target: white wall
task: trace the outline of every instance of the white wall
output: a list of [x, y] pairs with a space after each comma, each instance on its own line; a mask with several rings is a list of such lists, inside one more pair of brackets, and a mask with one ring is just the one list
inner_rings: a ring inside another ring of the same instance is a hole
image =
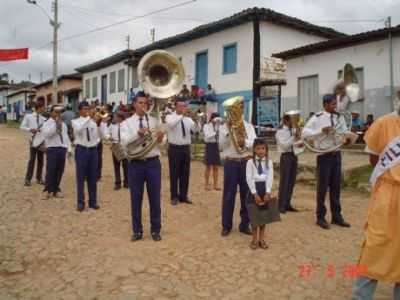
[[[101, 78], [103, 75], [107, 75], [107, 102], [110, 103], [114, 102], [118, 104], [122, 100], [125, 104], [127, 100], [127, 88], [128, 70], [128, 66], [121, 62], [115, 64], [111, 66], [83, 74], [82, 87], [83, 87], [82, 96], [84, 100], [86, 96], [86, 79], [90, 79], [90, 93], [91, 97], [86, 99], [88, 101], [93, 101], [97, 99], [101, 100]], [[124, 92], [118, 92], [118, 70], [125, 69]], [[110, 94], [110, 73], [114, 71], [116, 72], [116, 90], [114, 94]], [[92, 96], [92, 78], [97, 77], [97, 96], [95, 97]], [[132, 79], [132, 73], [129, 76], [130, 83]]]
[[[318, 75], [319, 79], [319, 94], [321, 95], [332, 91], [333, 86], [338, 79], [338, 71], [342, 69], [346, 63], [350, 63], [356, 68], [363, 68], [364, 86], [364, 113], [373, 113], [380, 115], [390, 111], [391, 101], [389, 97], [388, 98], [390, 81], [389, 69], [388, 40], [382, 40], [334, 50], [304, 56], [288, 60], [287, 73], [286, 71], [287, 86], [282, 87], [283, 107], [291, 108], [297, 106], [298, 78], [313, 75]], [[400, 84], [400, 51], [400, 38], [396, 37], [393, 41], [394, 67], [394, 85], [398, 87]]]
[[322, 37], [310, 34], [294, 29], [278, 25], [265, 21], [260, 23], [260, 33], [261, 39], [260, 43], [261, 51], [261, 57], [270, 57], [271, 54], [299, 47], [305, 45], [322, 41], [327, 40], [327, 39]]
[[[369, 89], [380, 88], [384, 86], [388, 86], [390, 82], [389, 77], [389, 68], [388, 45], [388, 41], [377, 41], [359, 45], [313, 54], [287, 60], [288, 65], [286, 74], [288, 85], [283, 89], [282, 94], [287, 97], [297, 96], [297, 79], [301, 77], [318, 74], [319, 78], [319, 93], [321, 94], [329, 92], [337, 80], [338, 70], [342, 70], [346, 63], [350, 63], [356, 68], [360, 67], [364, 68], [364, 81], [365, 89]], [[395, 85], [399, 85], [400, 77], [400, 58], [398, 54], [400, 50], [400, 37], [394, 40], [394, 75]]]
[[[182, 63], [184, 66], [186, 74], [186, 79], [185, 83], [189, 86], [195, 84], [195, 73], [196, 53], [208, 50], [208, 81], [215, 89], [217, 93], [226, 93], [238, 91], [248, 90], [252, 89], [253, 67], [253, 23], [248, 23], [218, 32], [207, 36], [165, 49], [173, 53], [178, 57], [182, 57]], [[237, 68], [236, 73], [230, 74], [223, 74], [223, 46], [232, 43], [237, 43]]]

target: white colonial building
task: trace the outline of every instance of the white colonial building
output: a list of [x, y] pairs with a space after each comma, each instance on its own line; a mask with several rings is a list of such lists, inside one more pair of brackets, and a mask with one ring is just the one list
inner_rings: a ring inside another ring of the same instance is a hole
[[[388, 33], [388, 29], [380, 29], [312, 44], [273, 54], [287, 61], [286, 81], [288, 85], [282, 88], [282, 111], [291, 109], [300, 108], [305, 118], [311, 112], [316, 112], [321, 109], [321, 99], [323, 94], [332, 92], [332, 88], [337, 81], [345, 64], [349, 63], [354, 66], [361, 91], [360, 97], [364, 100], [350, 104], [350, 110], [358, 110], [363, 118], [368, 114], [372, 114], [377, 117], [392, 111], [393, 107], [390, 89], [390, 63]], [[393, 49], [393, 71], [394, 87], [400, 87], [400, 26], [391, 28]]]
[[20, 121], [25, 112], [27, 104], [31, 101], [32, 101], [34, 97], [36, 92], [34, 89], [30, 88], [24, 88], [19, 90], [10, 92], [6, 97], [7, 97], [7, 103], [8, 107], [7, 112], [7, 119], [12, 120]]
[[[216, 91], [219, 104], [230, 96], [243, 95], [246, 100], [246, 114], [248, 118], [252, 115], [252, 110], [257, 109], [256, 101], [251, 101], [260, 97], [261, 87], [256, 83], [262, 79], [263, 69], [263, 61], [274, 53], [308, 44], [345, 36], [345, 35], [329, 28], [317, 26], [264, 8], [252, 8], [218, 21], [197, 27], [192, 30], [158, 41], [150, 45], [134, 50], [125, 50], [112, 56], [76, 69], [83, 74], [83, 97], [90, 101], [98, 99], [105, 103], [127, 101], [129, 97], [129, 90], [138, 86], [136, 67], [141, 57], [146, 53], [155, 49], [164, 49], [173, 53], [182, 61], [187, 75], [185, 83], [189, 86], [196, 85], [205, 89], [210, 83]], [[256, 114], [253, 114], [253, 121], [256, 121]]]

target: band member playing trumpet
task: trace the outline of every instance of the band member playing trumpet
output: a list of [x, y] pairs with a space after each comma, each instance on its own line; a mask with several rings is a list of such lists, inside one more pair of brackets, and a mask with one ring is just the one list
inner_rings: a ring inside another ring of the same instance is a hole
[[[350, 227], [350, 224], [345, 221], [341, 212], [340, 195], [341, 173], [341, 153], [339, 149], [317, 155], [317, 208], [316, 212], [317, 220], [316, 224], [325, 230], [331, 228], [325, 218], [326, 212], [325, 197], [329, 187], [331, 213], [332, 215], [332, 223], [344, 227]], [[345, 133], [349, 132], [347, 126], [343, 117], [336, 112], [337, 101], [335, 95], [331, 94], [326, 94], [323, 98], [323, 104], [324, 110], [312, 116], [305, 126], [302, 132], [302, 138], [314, 138], [314, 146], [318, 149], [327, 149], [336, 145], [338, 137], [334, 134], [336, 131]], [[346, 144], [350, 142], [347, 138]]]
[[34, 171], [35, 161], [37, 157], [36, 177], [37, 183], [42, 184], [44, 183], [42, 177], [43, 164], [44, 156], [44, 152], [40, 151], [38, 147], [33, 147], [32, 143], [35, 135], [39, 133], [43, 124], [47, 120], [42, 115], [45, 109], [43, 102], [37, 102], [35, 105], [35, 111], [31, 114], [26, 114], [19, 128], [30, 133], [31, 137], [29, 141], [29, 158], [25, 180], [25, 186], [30, 186]]
[[[136, 241], [141, 240], [143, 236], [142, 215], [142, 207], [144, 187], [146, 183], [146, 189], [148, 194], [150, 210], [151, 234], [154, 241], [160, 241], [161, 237], [160, 233], [161, 227], [161, 206], [160, 202], [161, 186], [161, 164], [159, 159], [160, 151], [158, 144], [141, 159], [135, 159], [128, 162], [128, 181], [130, 190], [131, 206], [132, 226], [133, 232], [132, 241]], [[158, 119], [147, 114], [146, 109], [148, 105], [148, 100], [144, 93], [139, 93], [134, 97], [135, 114], [131, 117], [125, 120], [122, 126], [121, 135], [122, 146], [126, 146], [136, 140], [152, 133], [151, 131], [156, 130], [158, 123]], [[161, 143], [165, 137], [163, 131], [157, 131], [157, 143]]]
[[281, 128], [277, 131], [276, 135], [277, 149], [280, 154], [280, 167], [279, 198], [279, 209], [281, 213], [286, 213], [286, 211], [293, 212], [299, 211], [291, 205], [291, 200], [295, 183], [296, 181], [298, 161], [297, 157], [294, 153], [294, 143], [300, 139], [301, 130], [297, 129], [294, 133], [289, 115], [285, 114], [282, 120], [283, 123]]
[[[100, 128], [101, 132], [106, 132], [107, 130], [106, 118], [107, 114], [101, 109], [100, 109], [96, 107], [90, 110], [90, 115], [91, 117], [96, 123]], [[97, 175], [96, 174], [97, 181], [100, 181], [102, 176], [103, 148], [102, 138], [100, 135], [98, 138], [97, 150], [98, 154]]]
[[213, 177], [214, 190], [220, 190], [218, 183], [218, 170], [221, 163], [219, 149], [219, 129], [221, 125], [222, 121], [218, 113], [215, 112], [211, 114], [210, 119], [208, 123], [204, 125], [203, 130], [204, 134], [205, 148], [204, 161], [206, 166], [205, 175], [205, 190], [210, 190], [213, 188], [209, 182], [209, 178], [212, 169]]
[[43, 199], [48, 199], [52, 196], [59, 198], [63, 198], [60, 187], [61, 180], [64, 172], [66, 156], [67, 150], [71, 149], [70, 141], [66, 124], [61, 120], [61, 113], [62, 107], [55, 105], [51, 107], [50, 118], [43, 124], [42, 131], [45, 138], [45, 143], [47, 148], [46, 153], [46, 176], [44, 193], [46, 193]]
[[[246, 179], [246, 168], [247, 160], [251, 158], [251, 154], [249, 152], [239, 153], [230, 136], [229, 127], [233, 125], [228, 121], [220, 128], [220, 144], [223, 150], [223, 155], [225, 159], [224, 164], [224, 181], [223, 188], [222, 211], [222, 227], [221, 236], [228, 236], [232, 228], [235, 199], [237, 191], [237, 187], [239, 184], [240, 196], [240, 201], [241, 205], [240, 212], [241, 221], [239, 227], [239, 231], [247, 235], [253, 234], [249, 227], [249, 218], [245, 203], [249, 191]], [[245, 135], [239, 137], [237, 142], [240, 147], [244, 147], [251, 151], [256, 135], [254, 127], [249, 123], [244, 121]], [[243, 100], [240, 104], [242, 108], [241, 110], [243, 113]]]
[[84, 186], [85, 180], [87, 181], [89, 200], [89, 208], [96, 209], [96, 210], [100, 208], [97, 202], [97, 179], [98, 157], [98, 151], [97, 147], [99, 142], [102, 137], [106, 136], [106, 132], [104, 130], [105, 126], [99, 126], [90, 116], [90, 108], [88, 103], [85, 101], [79, 103], [79, 118], [72, 120], [72, 125], [75, 139], [74, 142], [76, 146], [75, 149], [76, 174], [77, 184], [77, 210], [81, 212], [85, 207]]
[[[114, 190], [118, 190], [121, 189], [121, 175], [120, 170], [122, 165], [123, 173], [123, 187], [128, 189], [128, 161], [124, 158], [121, 162], [116, 158], [114, 154], [112, 154], [114, 170], [115, 181]], [[114, 114], [114, 118], [115, 122], [109, 126], [109, 134], [111, 139], [113, 143], [121, 143], [121, 123], [125, 120], [123, 113], [119, 112]]]
[[192, 204], [192, 201], [188, 198], [188, 194], [190, 170], [191, 154], [190, 150], [191, 138], [191, 133], [197, 132], [197, 124], [188, 116], [188, 109], [185, 100], [178, 98], [175, 101], [175, 112], [166, 116], [167, 137], [169, 144], [168, 152], [169, 166], [170, 182], [171, 204], [176, 206], [178, 202]]

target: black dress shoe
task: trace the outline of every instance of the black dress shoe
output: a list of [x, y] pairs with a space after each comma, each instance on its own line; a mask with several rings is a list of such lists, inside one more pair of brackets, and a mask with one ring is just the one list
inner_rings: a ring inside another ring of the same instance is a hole
[[24, 186], [31, 186], [31, 181], [27, 180], [25, 180]]
[[89, 206], [89, 208], [96, 210], [97, 210], [101, 207], [100, 206], [96, 204], [94, 205]]
[[77, 209], [78, 212], [82, 212], [84, 210], [84, 206], [78, 206]]
[[330, 229], [330, 226], [326, 220], [322, 219], [320, 220], [319, 220], [315, 223], [319, 226], [324, 229]]
[[252, 235], [252, 230], [251, 232], [250, 228], [246, 227], [248, 228], [242, 229], [239, 230], [239, 231], [244, 234], [247, 235]]
[[286, 208], [286, 211], [291, 212], [297, 212], [300, 211], [295, 208], [291, 206], [290, 206]]
[[178, 199], [177, 198], [173, 198], [172, 200], [171, 198], [171, 204], [175, 206], [176, 205], [178, 204]]
[[285, 214], [286, 213], [286, 209], [282, 208], [279, 209], [279, 210], [281, 214]]
[[123, 187], [127, 189], [129, 188], [128, 184], [124, 184]]
[[114, 188], [114, 190], [120, 190], [121, 188], [121, 186], [119, 185], [115, 185]]
[[138, 241], [142, 239], [143, 238], [142, 233], [134, 233], [131, 239], [131, 241]]
[[343, 220], [332, 220], [332, 224], [333, 224], [343, 227], [350, 228], [351, 226], [351, 225], [342, 219]]
[[223, 229], [222, 228], [221, 235], [223, 237], [225, 237], [229, 235], [231, 230]]
[[182, 202], [180, 203], [193, 204], [193, 202], [188, 198], [179, 202]]
[[161, 237], [160, 233], [156, 232], [152, 232], [151, 235], [153, 240], [156, 241], [161, 241], [162, 238]]

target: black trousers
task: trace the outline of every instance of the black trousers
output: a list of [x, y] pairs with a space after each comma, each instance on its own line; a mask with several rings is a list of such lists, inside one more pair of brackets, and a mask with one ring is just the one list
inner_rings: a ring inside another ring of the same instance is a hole
[[97, 180], [101, 179], [102, 175], [102, 160], [103, 146], [102, 141], [100, 141], [97, 147], [98, 155], [97, 154], [98, 158], [97, 173]]
[[31, 181], [33, 176], [35, 163], [37, 157], [36, 179], [38, 180], [42, 180], [42, 176], [44, 157], [44, 152], [39, 151], [37, 148], [33, 148], [30, 143], [29, 156], [29, 158], [26, 175], [25, 180], [27, 181]]
[[114, 170], [115, 181], [115, 185], [117, 186], [121, 186], [121, 171], [120, 173], [121, 166], [122, 164], [123, 174], [123, 184], [124, 186], [128, 186], [128, 161], [125, 159], [121, 161], [120, 161], [113, 155], [112, 154]]
[[320, 220], [324, 219], [326, 214], [327, 210], [325, 206], [325, 196], [329, 188], [330, 203], [330, 207], [332, 216], [332, 220], [339, 221], [343, 219], [341, 212], [340, 196], [341, 174], [341, 155], [340, 151], [324, 154], [317, 156], [317, 212], [316, 210], [317, 219]]
[[191, 156], [190, 149], [190, 145], [179, 145], [169, 144], [168, 154], [169, 162], [170, 186], [171, 200], [176, 198], [182, 201], [187, 200], [189, 181]]
[[291, 205], [291, 200], [295, 183], [296, 182], [298, 162], [297, 156], [292, 152], [281, 153], [280, 160], [280, 171], [279, 194], [279, 206], [280, 210], [289, 208]]
[[46, 157], [46, 174], [45, 187], [44, 191], [46, 191], [49, 193], [55, 193], [60, 191], [60, 185], [65, 168], [65, 164], [66, 156], [67, 149], [60, 147], [51, 147], [47, 148]]

